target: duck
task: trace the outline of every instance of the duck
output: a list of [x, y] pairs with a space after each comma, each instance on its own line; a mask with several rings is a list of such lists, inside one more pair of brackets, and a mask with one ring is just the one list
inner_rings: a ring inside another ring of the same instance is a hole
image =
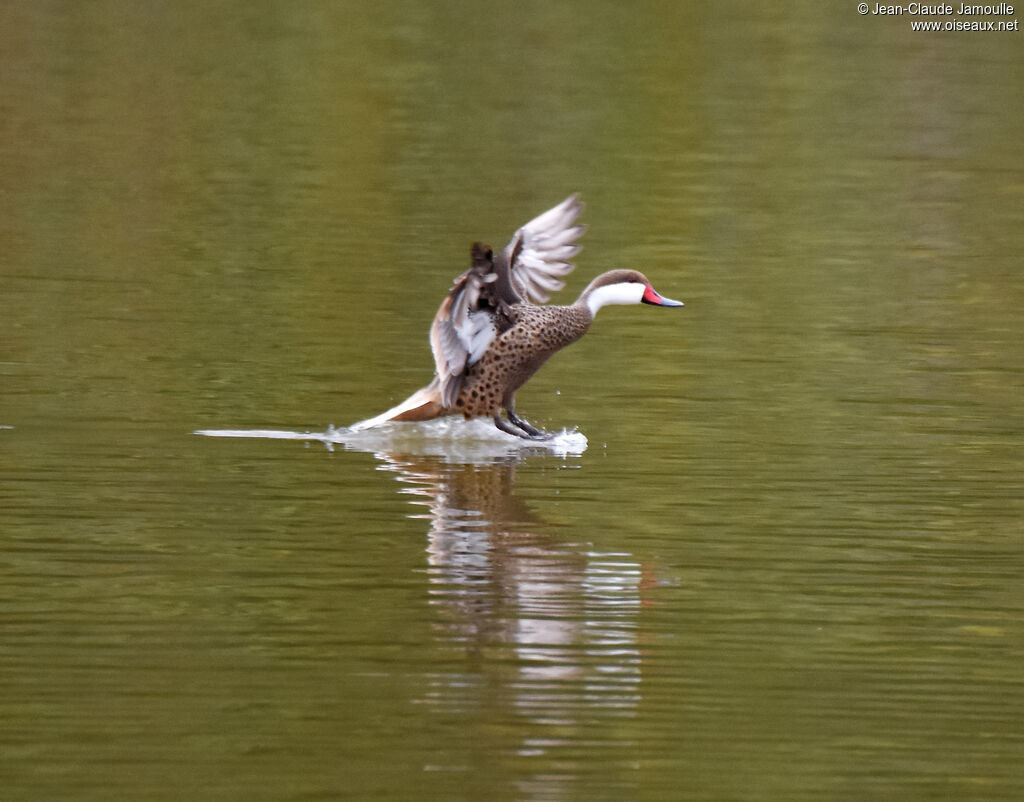
[[642, 304], [668, 308], [685, 305], [659, 294], [642, 272], [631, 269], [613, 269], [594, 278], [571, 305], [547, 305], [551, 293], [564, 288], [563, 278], [576, 267], [571, 260], [581, 251], [577, 241], [586, 228], [576, 222], [584, 207], [576, 193], [519, 228], [500, 252], [478, 241], [471, 246], [471, 266], [457, 278], [438, 309], [430, 329], [430, 342], [436, 370], [432, 381], [399, 404], [374, 417], [352, 424], [350, 431], [364, 431], [390, 422], [419, 421], [460, 414], [467, 419], [488, 416], [502, 432], [532, 441], [553, 437], [517, 415], [514, 395], [552, 355], [581, 338], [604, 306]]

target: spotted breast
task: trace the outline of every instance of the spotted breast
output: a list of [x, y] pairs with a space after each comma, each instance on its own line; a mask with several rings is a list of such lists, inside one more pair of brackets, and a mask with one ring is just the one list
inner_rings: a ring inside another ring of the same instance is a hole
[[590, 326], [591, 316], [585, 308], [518, 304], [510, 309], [513, 325], [493, 340], [489, 348], [478, 361], [468, 368], [463, 384], [452, 411], [469, 417], [484, 416], [494, 417], [507, 407], [515, 393], [554, 353], [580, 339]]

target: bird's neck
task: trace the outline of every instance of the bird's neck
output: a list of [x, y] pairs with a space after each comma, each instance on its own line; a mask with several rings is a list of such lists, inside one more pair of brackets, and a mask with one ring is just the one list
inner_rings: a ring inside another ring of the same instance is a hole
[[638, 282], [623, 282], [604, 285], [592, 288], [588, 287], [577, 301], [576, 305], [585, 306], [593, 319], [602, 307], [609, 305], [631, 305], [640, 303], [646, 286]]

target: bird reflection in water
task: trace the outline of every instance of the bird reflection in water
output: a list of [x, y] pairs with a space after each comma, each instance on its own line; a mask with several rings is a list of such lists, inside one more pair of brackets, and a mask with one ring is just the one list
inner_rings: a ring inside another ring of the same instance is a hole
[[[423, 510], [410, 516], [428, 521], [427, 557], [430, 601], [438, 610], [437, 635], [455, 654], [461, 669], [435, 675], [425, 699], [449, 713], [502, 703], [509, 708], [495, 713], [527, 718], [536, 724], [559, 726], [555, 740], [534, 729], [524, 734], [519, 751], [527, 754], [548, 749], [567, 737], [574, 726], [592, 725], [597, 710], [608, 716], [634, 714], [640, 699], [641, 655], [636, 636], [642, 579], [642, 567], [630, 554], [600, 550], [589, 544], [559, 540], [515, 492], [515, 476], [523, 455], [509, 455], [476, 464], [451, 464], [437, 458], [377, 454], [387, 468], [398, 474], [411, 504]], [[590, 736], [576, 731], [572, 740]]]
[[[428, 677], [428, 687], [417, 701], [435, 706], [442, 715], [482, 716], [512, 735], [511, 750], [520, 757], [552, 756], [563, 766], [576, 747], [587, 746], [592, 760], [596, 747], [608, 748], [612, 761], [637, 745], [621, 741], [621, 728], [600, 726], [617, 718], [635, 716], [641, 700], [642, 656], [637, 634], [644, 589], [650, 584], [641, 564], [629, 553], [602, 549], [591, 544], [562, 538], [515, 492], [516, 471], [526, 460], [542, 459], [561, 467], [578, 467], [574, 461], [586, 450], [586, 437], [567, 431], [542, 446], [523, 446], [523, 440], [498, 433], [500, 441], [481, 439], [477, 421], [435, 421], [379, 434], [330, 429], [322, 434], [257, 430], [201, 430], [197, 434], [221, 437], [264, 437], [305, 440], [371, 453], [404, 484], [402, 491], [416, 510], [409, 517], [428, 521], [426, 566], [430, 606], [438, 612], [434, 626], [445, 657]], [[540, 770], [534, 779], [547, 795], [553, 776]], [[519, 779], [520, 790], [529, 795], [531, 781]], [[568, 783], [572, 773], [558, 774]]]

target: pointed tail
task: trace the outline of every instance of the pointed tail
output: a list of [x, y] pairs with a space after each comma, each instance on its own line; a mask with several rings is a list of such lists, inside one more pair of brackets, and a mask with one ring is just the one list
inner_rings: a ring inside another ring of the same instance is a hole
[[424, 421], [439, 417], [447, 413], [441, 403], [440, 384], [436, 377], [430, 384], [416, 392], [400, 404], [372, 418], [357, 422], [349, 427], [350, 431], [360, 431], [378, 426], [384, 423], [392, 421]]

